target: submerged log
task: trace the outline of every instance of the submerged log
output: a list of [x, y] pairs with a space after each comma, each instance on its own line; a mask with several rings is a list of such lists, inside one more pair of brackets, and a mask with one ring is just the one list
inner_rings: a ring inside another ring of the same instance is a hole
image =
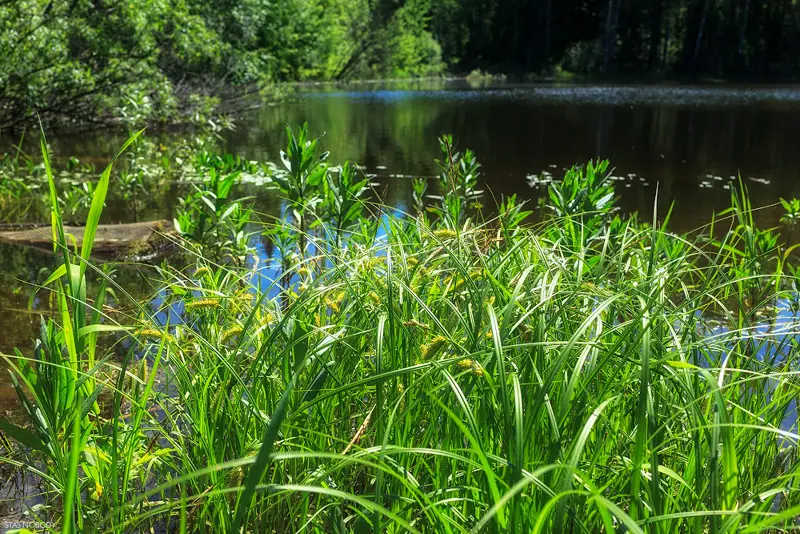
[[[170, 221], [161, 220], [123, 224], [98, 225], [91, 254], [97, 258], [111, 260], [133, 260], [142, 261], [162, 256], [175, 244], [172, 238], [175, 234], [174, 226]], [[49, 250], [53, 249], [52, 232], [50, 226], [37, 226], [24, 230], [0, 231], [0, 242], [19, 244]], [[64, 228], [69, 244], [77, 243], [78, 247], [82, 246], [85, 227], [65, 226]]]

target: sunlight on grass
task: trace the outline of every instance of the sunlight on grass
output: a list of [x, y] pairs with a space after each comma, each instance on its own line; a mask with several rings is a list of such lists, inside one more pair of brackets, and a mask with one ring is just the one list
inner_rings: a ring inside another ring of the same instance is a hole
[[[219, 211], [246, 215], [249, 231], [269, 236], [280, 253], [266, 264], [231, 260], [250, 255], [241, 224], [218, 217], [212, 233], [182, 243], [185, 261], [159, 267], [155, 280], [158, 310], [140, 303], [137, 316], [124, 321], [101, 311], [109, 280], [94, 299], [86, 296], [86, 274], [105, 279], [88, 256], [104, 198], [94, 198], [80, 255], [63, 233], [54, 182], [50, 179], [55, 246], [63, 261], [48, 282], [59, 305], [60, 317], [44, 322], [36, 350], [7, 357], [28, 423], [21, 426], [2, 419], [0, 427], [12, 444], [3, 458], [38, 478], [51, 494], [41, 520], [53, 518], [64, 531], [147, 531], [268, 532], [703, 532], [762, 531], [793, 526], [800, 507], [797, 492], [797, 274], [791, 253], [776, 231], [757, 228], [744, 185], [732, 193], [732, 208], [692, 235], [673, 235], [655, 213], [652, 224], [618, 213], [607, 161], [569, 170], [563, 181], [551, 184], [546, 209], [537, 224], [526, 224], [531, 214], [513, 197], [503, 199], [493, 216], [481, 214], [478, 163], [471, 151], [459, 152], [450, 137], [441, 138], [440, 196], [428, 199], [424, 183], [415, 182], [415, 213], [400, 215], [368, 200], [369, 183], [352, 166], [330, 167], [304, 129], [290, 135], [277, 185], [287, 200], [285, 220], [257, 223], [246, 206], [220, 203]], [[214, 255], [217, 239], [243, 254]], [[106, 192], [107, 172], [96, 190]]]

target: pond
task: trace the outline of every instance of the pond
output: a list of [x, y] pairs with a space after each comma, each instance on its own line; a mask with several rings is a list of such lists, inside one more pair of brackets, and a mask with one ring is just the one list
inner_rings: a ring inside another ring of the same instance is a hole
[[[516, 193], [523, 198], [534, 198], [544, 193], [542, 182], [559, 177], [568, 166], [594, 158], [611, 159], [623, 208], [650, 217], [656, 197], [661, 215], [675, 202], [672, 229], [682, 231], [697, 228], [729, 203], [730, 184], [741, 174], [755, 206], [774, 204], [779, 198], [800, 195], [800, 152], [795, 145], [800, 137], [800, 87], [759, 87], [599, 86], [493, 83], [471, 84], [463, 80], [336, 86], [299, 87], [284, 101], [252, 110], [238, 119], [235, 130], [223, 133], [224, 150], [252, 159], [276, 161], [285, 141], [285, 126], [308, 122], [314, 135], [324, 135], [321, 144], [338, 162], [347, 159], [358, 162], [367, 173], [375, 175], [385, 202], [402, 208], [411, 198], [411, 177], [436, 175], [437, 136], [451, 132], [461, 148], [472, 148], [483, 165], [483, 181], [494, 197]], [[7, 353], [15, 346], [28, 349], [38, 323], [38, 315], [27, 312], [30, 291], [24, 282], [38, 279], [38, 271], [49, 264], [47, 254], [1, 246], [0, 308], [6, 317], [0, 324], [0, 351]], [[101, 164], [125, 141], [124, 132], [95, 131], [76, 135], [49, 134], [55, 155], [64, 158], [72, 155]], [[171, 218], [177, 191], [173, 188], [153, 193], [146, 217], [154, 219]], [[280, 204], [270, 192], [257, 191], [258, 210], [277, 215]], [[106, 222], [131, 220], [123, 205], [106, 213]], [[761, 224], [776, 225], [781, 211], [772, 207], [761, 212]], [[126, 284], [148, 287], [135, 273], [121, 272]], [[8, 389], [1, 386], [6, 377], [0, 378], [0, 409], [8, 405]], [[15, 140], [0, 137], [5, 149]]]
[[[225, 150], [252, 159], [277, 161], [280, 148], [285, 147], [285, 127], [308, 123], [313, 134], [324, 136], [320, 144], [338, 160], [356, 160], [367, 172], [375, 175], [385, 189], [388, 203], [401, 204], [410, 197], [410, 177], [436, 174], [437, 136], [451, 132], [461, 148], [471, 148], [483, 165], [484, 180], [494, 195], [515, 193], [527, 199], [538, 192], [529, 186], [536, 178], [559, 177], [565, 167], [594, 158], [609, 158], [617, 174], [624, 209], [651, 214], [658, 184], [659, 209], [664, 212], [675, 199], [675, 230], [689, 230], [707, 222], [712, 211], [727, 207], [729, 183], [740, 174], [750, 190], [754, 205], [767, 205], [800, 192], [800, 153], [795, 146], [800, 134], [800, 87], [763, 87], [597, 86], [574, 86], [501, 83], [473, 84], [460, 80], [303, 87], [279, 104], [258, 108], [237, 119], [236, 130], [224, 133]], [[78, 135], [50, 136], [56, 153], [104, 160], [118, 148], [126, 136], [105, 131]]]

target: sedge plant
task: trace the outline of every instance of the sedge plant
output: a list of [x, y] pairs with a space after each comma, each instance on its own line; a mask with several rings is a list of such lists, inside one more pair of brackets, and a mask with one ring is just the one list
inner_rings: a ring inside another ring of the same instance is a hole
[[[292, 180], [319, 171], [312, 184], [280, 186], [299, 224], [265, 223], [292, 255], [253, 265], [214, 262], [197, 250], [186, 265], [166, 265], [158, 271], [157, 309], [142, 308], [130, 330], [131, 352], [151, 364], [136, 372], [134, 355], [122, 358], [109, 423], [87, 377], [74, 389], [78, 407], [69, 409], [70, 426], [58, 478], [29, 426], [2, 428], [63, 506], [52, 514], [61, 528], [103, 532], [158, 530], [182, 532], [633, 532], [766, 532], [793, 528], [800, 510], [795, 402], [798, 396], [797, 323], [781, 314], [757, 313], [783, 304], [793, 269], [790, 255], [776, 254], [771, 235], [758, 234], [740, 190], [727, 217], [733, 226], [724, 240], [671, 233], [656, 213], [648, 224], [633, 216], [611, 215], [614, 188], [604, 181], [605, 162], [593, 167], [598, 193], [590, 199], [594, 213], [583, 213], [565, 192], [591, 171], [573, 171], [568, 183], [552, 184], [551, 213], [535, 226], [525, 225], [530, 214], [516, 198], [503, 199], [496, 217], [485, 220], [466, 208], [477, 192], [469, 180], [451, 182], [462, 204], [443, 198], [431, 218], [389, 214], [372, 219], [354, 180], [346, 183], [348, 212], [323, 195], [326, 174], [303, 134], [290, 140]], [[75, 354], [84, 354], [98, 329], [68, 313], [52, 324], [46, 347], [75, 339]], [[88, 255], [56, 272], [57, 293], [71, 306], [73, 265], [86, 265]], [[105, 491], [85, 494], [93, 472], [85, 460], [89, 443], [103, 453], [92, 454]], [[21, 386], [27, 396], [44, 374], [38, 361]], [[300, 222], [313, 204], [318, 223]], [[73, 372], [72, 359], [55, 368]], [[465, 162], [457, 169], [476, 171], [476, 164]]]

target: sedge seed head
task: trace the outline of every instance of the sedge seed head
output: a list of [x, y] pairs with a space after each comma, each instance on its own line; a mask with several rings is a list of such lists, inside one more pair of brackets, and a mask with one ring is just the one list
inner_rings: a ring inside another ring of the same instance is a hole
[[373, 256], [368, 259], [365, 263], [365, 270], [371, 270], [379, 266], [383, 265], [386, 261], [386, 257], [380, 256]]
[[407, 327], [411, 327], [420, 328], [424, 330], [430, 329], [428, 325], [420, 322], [415, 319], [411, 319], [411, 320], [403, 322], [403, 326]]
[[149, 372], [150, 370], [146, 358], [142, 358], [141, 360], [139, 372], [139, 377], [143, 382], [147, 382], [149, 378]]
[[327, 298], [326, 303], [335, 313], [340, 313], [340, 308], [339, 304], [335, 301]]
[[472, 369], [475, 364], [474, 360], [468, 359], [463, 359], [457, 362], [458, 367], [464, 370], [471, 369]]
[[239, 300], [248, 303], [252, 302], [252, 301], [255, 296], [248, 288], [243, 288], [235, 293], [235, 297]]
[[459, 277], [459, 278], [456, 282], [453, 287], [453, 291], [457, 291], [461, 289], [465, 283], [465, 282], [464, 278]]
[[340, 313], [340, 305], [344, 297], [344, 292], [341, 292], [333, 296], [326, 298], [325, 301], [326, 305], [330, 307], [335, 313]]
[[233, 337], [240, 335], [243, 330], [240, 326], [235, 326], [226, 330], [221, 334], [220, 341], [223, 345], [225, 343]]
[[448, 339], [443, 336], [436, 336], [430, 341], [421, 347], [422, 358], [426, 360], [433, 358], [444, 346]]
[[221, 302], [217, 299], [200, 299], [196, 300], [193, 300], [185, 304], [185, 308], [188, 310], [205, 310], [216, 309], [221, 306]]
[[210, 273], [210, 271], [208, 267], [203, 266], [203, 267], [198, 268], [194, 273], [194, 277], [196, 278], [200, 278], [204, 276], [205, 275]]
[[162, 331], [156, 329], [150, 328], [143, 328], [136, 334], [140, 337], [153, 338], [161, 338], [163, 335]]
[[143, 328], [136, 333], [136, 337], [154, 339], [164, 339], [169, 342], [174, 341], [174, 337], [170, 334], [168, 332], [157, 329], [151, 328]]
[[454, 231], [449, 229], [438, 229], [433, 232], [433, 235], [437, 238], [441, 240], [456, 238], [458, 234]]

